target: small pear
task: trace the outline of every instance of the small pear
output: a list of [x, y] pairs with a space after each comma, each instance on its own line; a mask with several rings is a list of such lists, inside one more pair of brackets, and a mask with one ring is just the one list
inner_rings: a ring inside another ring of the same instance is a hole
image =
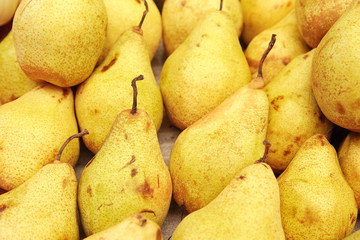
[[0, 44], [0, 105], [14, 100], [36, 87], [40, 83], [37, 83], [29, 79], [21, 69], [17, 61], [13, 41], [12, 32], [9, 33]]
[[160, 83], [160, 87], [166, 108], [168, 116], [173, 125], [181, 129], [186, 128], [211, 111], [229, 96], [241, 87], [250, 82], [250, 71], [243, 52], [232, 20], [226, 12], [221, 10], [212, 10], [203, 15], [190, 34], [186, 39], [165, 61], [161, 74]]
[[[18, 186], [24, 182], [37, 172], [42, 166], [54, 160], [60, 148], [65, 140], [70, 136], [78, 132], [77, 122], [75, 117], [74, 108], [74, 100], [71, 88], [62, 88], [46, 83], [44, 83], [15, 100], [0, 106], [0, 187], [6, 190], [10, 190]], [[74, 166], [78, 160], [80, 151], [79, 140], [76, 139], [70, 143], [63, 153], [62, 161], [69, 163]]]
[[171, 240], [208, 239], [221, 240], [237, 239], [240, 240], [256, 240], [260, 239], [275, 240], [280, 240], [285, 239], [284, 232], [281, 224], [279, 187], [271, 167], [265, 163], [266, 155], [269, 145], [267, 145], [264, 157], [237, 173], [226, 188], [213, 200], [207, 205], [201, 209], [190, 214], [183, 219], [177, 227], [172, 235]]
[[309, 52], [298, 56], [282, 69], [278, 75], [269, 83], [265, 86], [264, 91], [267, 93], [270, 105], [269, 110], [269, 121], [266, 138], [273, 144], [269, 154], [267, 162], [277, 174], [285, 170], [299, 148], [307, 139], [317, 133], [326, 134], [331, 131], [333, 124], [327, 120], [320, 110], [317, 104], [314, 96], [312, 92], [311, 81], [311, 67], [315, 49]]
[[111, 130], [102, 147], [92, 159], [88, 163], [85, 167], [80, 177], [78, 199], [80, 213], [83, 227], [86, 235], [90, 235], [104, 230], [120, 222], [130, 215], [139, 213], [161, 225], [166, 217], [170, 204], [172, 193], [172, 188], [170, 174], [162, 156], [155, 127], [150, 117], [144, 110], [138, 109], [136, 101], [137, 97], [136, 81], [144, 78], [141, 75], [133, 80], [132, 85], [134, 89], [134, 99], [132, 109], [122, 111], [115, 120]]
[[357, 206], [355, 200], [354, 193], [346, 181], [341, 171], [336, 151], [333, 146], [329, 143], [325, 136], [321, 134], [315, 134], [304, 142], [287, 168], [278, 178], [280, 193], [282, 225], [287, 239], [295, 239], [299, 240], [306, 239], [319, 240], [342, 239], [347, 236], [353, 231], [357, 217]]
[[356, 24], [360, 22], [360, 1], [353, 1], [346, 11], [335, 23], [328, 31], [322, 39], [318, 46], [314, 56], [312, 68], [312, 87], [315, 97], [320, 108], [324, 114], [330, 121], [343, 128], [349, 129], [354, 132], [360, 132], [360, 91], [357, 89], [360, 84], [360, 71], [359, 73], [360, 63], [359, 59], [360, 53], [360, 49], [356, 46], [360, 46], [360, 24]]
[[249, 65], [252, 76], [256, 76], [258, 67], [258, 59], [260, 59], [262, 54], [262, 49], [264, 49], [267, 44], [268, 40], [272, 34], [276, 34], [278, 37], [278, 44], [275, 45], [264, 64], [263, 69], [263, 76], [265, 85], [269, 83], [292, 59], [299, 55], [304, 54], [309, 51], [309, 49], [299, 32], [296, 20], [295, 11], [293, 10], [279, 22], [273, 26], [263, 31], [254, 37], [245, 50], [245, 55]]
[[118, 113], [131, 107], [132, 92], [131, 83], [133, 76], [143, 73], [145, 80], [140, 83], [138, 87], [142, 94], [138, 97], [139, 107], [145, 110], [150, 116], [155, 125], [157, 130], [159, 130], [163, 119], [163, 103], [161, 94], [152, 69], [151, 64], [141, 28], [147, 11], [146, 9], [144, 15], [138, 26], [129, 29], [122, 34], [102, 64], [98, 66], [92, 75], [84, 83], [80, 85], [76, 93], [75, 106], [80, 129], [87, 129], [92, 133], [84, 138], [84, 142], [87, 148], [94, 153], [98, 152], [105, 140]]
[[135, 214], [128, 217], [121, 222], [107, 229], [92, 235], [83, 240], [103, 240], [101, 239], [112, 240], [161, 240], [163, 239], [161, 230], [158, 224], [151, 220], [140, 214]]
[[[191, 32], [196, 24], [207, 11], [211, 11], [217, 9], [221, 0], [186, 0], [188, 1], [180, 0], [168, 0], [164, 2], [162, 12], [163, 36], [163, 40], [166, 53], [168, 56], [173, 53], [176, 48], [184, 41]], [[231, 18], [233, 20], [235, 29], [239, 38], [243, 27], [243, 13], [240, 0], [224, 0], [223, 9]]]
[[345, 178], [350, 186], [354, 192], [357, 203], [358, 208], [360, 209], [360, 133], [350, 132], [343, 141], [339, 148], [338, 153], [339, 160], [341, 168]]

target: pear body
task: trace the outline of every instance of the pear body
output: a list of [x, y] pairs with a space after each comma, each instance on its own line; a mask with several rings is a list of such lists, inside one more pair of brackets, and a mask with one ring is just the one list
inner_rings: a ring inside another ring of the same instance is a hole
[[91, 73], [100, 55], [105, 42], [107, 23], [107, 16], [105, 7], [102, 0], [87, 1], [79, 0], [25, 0], [20, 3], [13, 20], [13, 28], [14, 44], [19, 65], [30, 79], [38, 81], [46, 81], [58, 86], [65, 87], [75, 86], [85, 80]]
[[354, 228], [357, 216], [357, 209], [354, 194], [345, 179], [341, 171], [335, 149], [322, 134], [315, 134], [304, 142], [287, 168], [278, 178], [280, 193], [282, 225], [287, 239], [323, 239], [342, 239], [350, 234]]
[[[185, 1], [179, 0], [168, 0], [164, 2], [162, 10], [163, 39], [166, 53], [169, 56], [187, 37], [193, 29], [196, 24], [207, 11], [219, 9], [220, 1], [216, 0], [189, 0]], [[241, 34], [243, 26], [243, 13], [240, 1], [234, 0], [223, 1], [223, 6], [222, 11], [227, 12], [233, 21], [238, 37]]]
[[136, 240], [163, 240], [161, 230], [158, 224], [151, 220], [145, 217], [140, 214], [135, 214], [128, 217], [121, 222], [107, 229], [92, 235], [83, 240], [100, 240], [104, 239], [111, 240], [129, 240], [127, 239]]
[[40, 84], [29, 79], [21, 69], [17, 61], [13, 41], [12, 32], [10, 32], [4, 39], [0, 44], [0, 104], [6, 103], [16, 99]]
[[48, 164], [40, 169], [38, 172], [25, 182], [15, 189], [0, 195], [0, 207], [1, 211], [0, 226], [0, 240], [17, 239], [55, 239], [64, 239], [75, 240], [79, 239], [79, 233], [76, 210], [77, 206], [77, 181], [73, 167], [69, 163], [58, 163]]
[[243, 9], [243, 19], [244, 25], [243, 32], [241, 37], [246, 44], [249, 44], [253, 38], [261, 32], [273, 26], [284, 18], [288, 13], [294, 9], [295, 4], [295, 0], [274, 0], [270, 1], [264, 0], [242, 0], [241, 5]]
[[[104, 0], [104, 5], [105, 5], [108, 18], [108, 24], [104, 48], [99, 59], [99, 64], [103, 61], [121, 34], [130, 28], [139, 24], [145, 8], [143, 1], [124, 0], [120, 1], [116, 0]], [[159, 11], [153, 0], [147, 0], [149, 11], [146, 16], [142, 26], [144, 37], [149, 54], [150, 59], [152, 59], [159, 45], [161, 39], [162, 31], [161, 16]]]
[[308, 45], [312, 48], [316, 48], [319, 43], [323, 37], [326, 33], [341, 15], [342, 15], [353, 0], [296, 0], [295, 5], [295, 10], [298, 24], [300, 32], [303, 38]]
[[80, 177], [78, 199], [80, 213], [85, 233], [89, 235], [102, 231], [123, 220], [130, 215], [139, 213], [161, 225], [167, 214], [171, 200], [172, 190], [170, 174], [162, 156], [157, 136], [156, 130], [151, 120], [146, 112], [138, 109], [134, 115], [130, 113], [130, 110], [125, 110], [119, 114], [103, 146], [90, 162], [85, 167]]
[[355, 132], [360, 132], [360, 110], [359, 106], [360, 100], [360, 92], [357, 90], [360, 83], [360, 73], [358, 70], [360, 67], [359, 54], [360, 56], [360, 49], [356, 48], [360, 43], [360, 2], [354, 1], [348, 9], [336, 22], [322, 39], [318, 46], [313, 59], [312, 78], [312, 86], [314, 95], [321, 110], [328, 119], [337, 125]]
[[141, 93], [138, 97], [138, 107], [146, 110], [152, 119], [155, 125], [157, 130], [160, 128], [163, 116], [163, 106], [162, 97], [151, 67], [149, 55], [140, 29], [132, 28], [124, 32], [118, 40], [103, 63], [99, 65], [90, 77], [84, 83], [80, 85], [77, 91], [75, 100], [76, 112], [81, 130], [86, 129], [91, 133], [83, 138], [86, 147], [94, 153], [98, 152], [106, 138], [116, 117], [121, 111], [131, 108], [133, 94], [133, 90], [131, 86], [131, 80], [142, 73], [145, 79], [137, 84], [138, 89]]
[[272, 34], [276, 34], [277, 38], [276, 43], [266, 59], [263, 66], [263, 78], [266, 84], [270, 82], [292, 59], [299, 55], [304, 54], [309, 51], [309, 49], [299, 32], [296, 20], [295, 11], [293, 10], [279, 22], [273, 26], [261, 32], [252, 39], [245, 51], [245, 55], [249, 65], [252, 76], [255, 77], [257, 73], [259, 65], [259, 61], [263, 53], [263, 49], [266, 49], [268, 43], [271, 38]]
[[189, 126], [216, 107], [227, 97], [246, 84], [250, 82], [250, 71], [236, 33], [233, 22], [229, 16], [223, 11], [214, 10], [206, 13], [197, 24], [191, 33], [186, 39], [165, 61], [161, 74], [160, 83], [160, 87], [166, 108], [167, 114], [171, 122], [178, 128], [183, 129]]
[[246, 85], [237, 91], [212, 111], [201, 119], [180, 133], [173, 146], [171, 153], [169, 165], [173, 186], [173, 197], [179, 206], [184, 206], [188, 212], [193, 212], [205, 206], [219, 194], [229, 183], [238, 172], [245, 167], [251, 164], [262, 156], [264, 151], [264, 145], [261, 143], [265, 140], [268, 118], [268, 99], [262, 89], [254, 89]]
[[312, 92], [311, 81], [311, 67], [315, 49], [309, 52], [298, 56], [282, 69], [278, 75], [269, 83], [265, 86], [264, 91], [267, 93], [270, 105], [269, 110], [269, 121], [266, 140], [267, 138], [272, 145], [267, 160], [267, 162], [277, 174], [285, 170], [300, 147], [305, 141], [316, 133], [327, 134], [334, 125], [326, 119], [319, 108]]
[[338, 151], [338, 155], [341, 168], [345, 178], [348, 183], [354, 192], [357, 203], [358, 208], [360, 208], [360, 165], [359, 161], [360, 157], [360, 134], [358, 133], [350, 132], [343, 141]]
[[183, 219], [177, 227], [171, 238], [172, 240], [211, 239], [217, 240], [238, 239], [250, 240], [254, 239], [280, 240], [285, 239], [284, 232], [281, 225], [279, 187], [270, 166], [265, 163], [255, 163], [243, 169], [238, 173], [234, 177], [226, 188], [213, 200], [207, 205], [201, 209], [190, 214]]
[[[62, 88], [49, 84], [45, 83], [28, 92], [16, 100], [0, 106], [0, 140], [1, 144], [0, 153], [0, 187], [6, 190], [10, 190], [18, 186], [37, 172], [41, 167], [55, 159], [61, 147], [68, 137], [72, 136], [78, 132], [74, 109], [74, 102], [72, 90], [69, 88]], [[74, 166], [78, 160], [79, 154], [79, 140], [74, 138], [63, 152], [61, 161], [69, 163]]]

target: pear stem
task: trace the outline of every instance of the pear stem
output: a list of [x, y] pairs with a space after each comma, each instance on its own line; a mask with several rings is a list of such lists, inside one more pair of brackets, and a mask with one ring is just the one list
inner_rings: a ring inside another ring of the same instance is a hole
[[223, 0], [220, 0], [220, 6], [219, 10], [222, 11], [223, 5]]
[[141, 20], [138, 26], [139, 29], [141, 29], [143, 23], [148, 12], [148, 4], [146, 0], [143, 0], [145, 7], [146, 8], [144, 12], [143, 13], [142, 19]]
[[254, 163], [259, 163], [266, 162], [269, 152], [271, 145], [270, 143], [266, 138], [263, 142], [264, 146], [265, 144], [265, 149], [263, 157], [262, 157]]
[[79, 133], [73, 135], [68, 138], [64, 143], [60, 149], [57, 156], [57, 161], [60, 161], [61, 156], [63, 151], [67, 145], [71, 140], [75, 138], [79, 138], [90, 133], [87, 131], [89, 130], [85, 129]]
[[143, 80], [144, 78], [144, 76], [143, 75], [139, 75], [139, 76], [133, 79], [131, 83], [131, 85], [133, 88], [133, 105], [131, 110], [131, 114], [135, 114], [137, 110], [137, 96], [138, 92], [137, 90], [136, 81]]
[[268, 48], [267, 48], [262, 56], [261, 60], [260, 60], [258, 69], [258, 73], [257, 77], [263, 78], [262, 71], [263, 64], [267, 56], [273, 47], [275, 43], [276, 39], [276, 34], [272, 34], [271, 41], [269, 43]]

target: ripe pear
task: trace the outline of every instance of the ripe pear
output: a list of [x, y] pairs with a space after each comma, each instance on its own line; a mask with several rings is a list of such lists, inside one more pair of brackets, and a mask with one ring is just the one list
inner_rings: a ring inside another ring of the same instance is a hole
[[206, 239], [226, 240], [230, 239], [259, 240], [257, 239], [278, 240], [285, 239], [284, 231], [281, 224], [279, 187], [271, 167], [264, 162], [265, 157], [246, 167], [236, 174], [231, 181], [219, 195], [207, 205], [201, 209], [190, 214], [183, 219], [177, 227], [172, 235], [171, 240]]
[[360, 208], [360, 134], [358, 133], [350, 132], [343, 141], [338, 150], [339, 163], [345, 178], [350, 186], [354, 192], [357, 203], [358, 208]]
[[[207, 11], [219, 9], [219, 4], [221, 0], [186, 0], [188, 1], [180, 0], [168, 0], [164, 2], [162, 10], [163, 39], [165, 50], [168, 57], [180, 45], [181, 45], [193, 29], [196, 24]], [[242, 32], [243, 24], [243, 13], [240, 0], [225, 0], [223, 4], [223, 11], [229, 15], [233, 21], [238, 38]]]
[[272, 1], [264, 0], [242, 0], [241, 4], [243, 11], [243, 18], [244, 26], [243, 31], [241, 37], [245, 44], [249, 44], [252, 39], [261, 32], [273, 26], [284, 18], [288, 13], [294, 9], [295, 4], [295, 0], [270, 0]]
[[[6, 190], [10, 190], [18, 186], [24, 182], [37, 172], [42, 166], [54, 160], [59, 150], [63, 143], [68, 137], [78, 132], [77, 123], [74, 111], [74, 102], [72, 90], [69, 88], [62, 88], [46, 83], [44, 83], [15, 100], [0, 106], [0, 187]], [[62, 161], [75, 165], [79, 156], [79, 140], [77, 139], [70, 143], [63, 153]]]
[[278, 178], [280, 193], [282, 225], [287, 239], [314, 239], [312, 240], [342, 239], [350, 234], [354, 228], [357, 216], [357, 208], [355, 200], [354, 193], [346, 181], [341, 171], [336, 151], [333, 146], [329, 143], [325, 136], [321, 134], [315, 134], [304, 142], [287, 168]]
[[141, 75], [133, 80], [134, 94], [134, 99], [133, 108], [121, 112], [116, 118], [109, 134], [101, 148], [85, 167], [80, 177], [78, 199], [80, 213], [83, 226], [86, 235], [90, 235], [102, 231], [123, 220], [130, 215], [139, 213], [161, 225], [166, 217], [170, 204], [172, 192], [171, 178], [167, 167], [163, 159], [158, 141], [156, 129], [149, 115], [143, 110], [137, 109], [136, 104], [137, 91], [134, 82], [144, 77]]
[[30, 79], [37, 81], [46, 81], [58, 86], [65, 87], [75, 86], [83, 81], [91, 74], [100, 55], [105, 42], [107, 23], [107, 16], [105, 7], [102, 0], [82, 1], [84, 0], [23, 0], [19, 5], [14, 17], [13, 26], [14, 45], [18, 61], [21, 68]]
[[161, 230], [158, 224], [151, 220], [140, 214], [133, 214], [125, 219], [121, 222], [107, 229], [92, 235], [83, 240], [99, 240], [103, 239], [110, 240], [119, 240], [123, 239], [124, 240], [128, 239], [135, 240], [161, 240], [163, 239], [162, 235]]
[[[121, 34], [130, 28], [136, 25], [140, 20], [143, 12], [145, 8], [143, 2], [139, 0], [140, 1], [128, 0], [124, 1], [114, 0], [104, 0], [108, 18], [108, 25], [106, 35], [106, 39], [104, 47], [101, 55], [98, 62], [101, 63], [106, 57], [117, 40]], [[143, 29], [143, 34], [149, 54], [151, 60], [158, 48], [161, 39], [162, 33], [162, 29], [161, 16], [159, 11], [156, 5], [153, 0], [146, 0], [148, 5], [149, 11], [147, 17], [144, 21], [142, 29]]]
[[278, 36], [277, 43], [265, 62], [263, 68], [263, 76], [265, 84], [267, 84], [294, 58], [299, 55], [304, 54], [309, 51], [309, 49], [299, 32], [296, 20], [295, 12], [293, 9], [288, 15], [275, 25], [263, 31], [254, 37], [245, 50], [245, 55], [249, 65], [251, 73], [253, 77], [257, 74], [258, 64], [258, 59], [260, 59], [262, 54], [262, 49], [264, 49], [267, 44], [268, 40], [272, 34], [276, 34]]
[[360, 1], [354, 1], [345, 13], [339, 18], [322, 39], [318, 46], [313, 59], [312, 78], [312, 86], [314, 95], [321, 110], [328, 119], [337, 125], [355, 132], [360, 132], [360, 91], [357, 90], [360, 83], [360, 73], [358, 70], [360, 67], [360, 63], [359, 59], [360, 51], [356, 46], [360, 45], [360, 24], [354, 24], [360, 22]]
[[327, 120], [320, 110], [312, 93], [311, 80], [311, 67], [315, 49], [309, 52], [298, 56], [282, 69], [278, 75], [269, 83], [265, 86], [264, 91], [267, 93], [270, 105], [269, 110], [269, 120], [266, 138], [273, 144], [269, 154], [267, 162], [277, 174], [284, 171], [302, 144], [309, 138], [317, 133], [326, 134], [331, 131], [333, 124]]
[[204, 14], [191, 33], [186, 39], [165, 61], [161, 74], [160, 83], [160, 87], [166, 108], [168, 116], [173, 125], [181, 129], [186, 128], [211, 111], [229, 96], [241, 87], [250, 82], [250, 71], [240, 44], [238, 38], [233, 22], [226, 12], [219, 10], [212, 10]]
[[0, 44], [0, 105], [14, 100], [36, 87], [40, 83], [37, 83], [29, 79], [21, 69], [17, 61], [14, 46], [12, 32], [9, 33]]
[[158, 131], [160, 127], [163, 117], [163, 103], [161, 93], [152, 70], [151, 64], [141, 28], [141, 25], [133, 27], [124, 32], [113, 47], [104, 62], [96, 68], [90, 78], [80, 85], [76, 93], [75, 102], [77, 118], [81, 129], [87, 129], [92, 133], [84, 138], [84, 142], [87, 148], [94, 153], [98, 152], [105, 140], [117, 115], [123, 110], [130, 108], [132, 96], [131, 79], [140, 74], [144, 75], [144, 81], [140, 82], [138, 87], [142, 94], [138, 97], [139, 107], [145, 110], [150, 116]]
[[298, 26], [301, 34], [306, 43], [312, 48], [316, 48], [319, 43], [323, 37], [330, 28], [343, 13], [353, 0], [295, 0], [295, 9], [297, 20]]

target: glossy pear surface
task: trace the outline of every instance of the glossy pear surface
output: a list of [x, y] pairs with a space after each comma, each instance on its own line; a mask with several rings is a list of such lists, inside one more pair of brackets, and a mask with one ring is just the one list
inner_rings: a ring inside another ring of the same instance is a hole
[[[78, 133], [76, 118], [74, 112], [74, 102], [72, 90], [69, 88], [61, 88], [47, 83], [39, 86], [28, 92], [16, 100], [0, 106], [0, 187], [6, 190], [10, 190], [18, 186], [37, 172], [41, 167], [55, 159], [61, 147], [68, 137]], [[74, 139], [67, 146], [62, 155], [61, 162], [67, 162], [74, 166], [78, 160], [80, 148], [78, 139]]]
[[155, 125], [157, 130], [160, 128], [163, 116], [163, 106], [162, 97], [151, 67], [149, 56], [144, 39], [142, 35], [142, 31], [137, 28], [131, 28], [122, 34], [103, 63], [97, 67], [93, 74], [84, 83], [80, 85], [77, 91], [75, 100], [76, 112], [81, 130], [86, 129], [91, 133], [83, 138], [86, 147], [94, 153], [98, 152], [106, 138], [116, 117], [121, 111], [131, 108], [133, 90], [131, 86], [131, 80], [140, 74], [144, 75], [144, 80], [138, 83], [138, 89], [141, 93], [138, 97], [138, 106], [146, 110], [152, 119]]
[[236, 33], [233, 22], [226, 12], [215, 10], [208, 12], [204, 15], [184, 42], [166, 59], [161, 73], [160, 86], [169, 119], [177, 128], [184, 129], [189, 126], [212, 110], [230, 95], [250, 81], [250, 71]]
[[357, 209], [354, 194], [345, 179], [341, 171], [335, 149], [328, 141], [324, 135], [316, 134], [305, 141], [287, 168], [278, 178], [280, 193], [282, 225], [287, 239], [317, 239], [321, 240], [334, 239], [342, 239], [350, 234], [353, 230], [357, 217]]

